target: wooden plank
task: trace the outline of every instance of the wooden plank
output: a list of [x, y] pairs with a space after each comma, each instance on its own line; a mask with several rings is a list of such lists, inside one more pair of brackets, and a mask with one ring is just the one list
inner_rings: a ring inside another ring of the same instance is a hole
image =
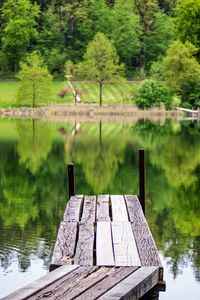
[[112, 215], [112, 220], [114, 221], [121, 222], [125, 222], [129, 221], [128, 219], [128, 215], [127, 210], [124, 199], [124, 197], [120, 195], [111, 195], [111, 199]]
[[111, 225], [112, 225], [113, 247], [114, 251], [115, 265], [118, 266], [141, 266], [141, 264], [134, 237], [130, 222], [112, 222]]
[[75, 252], [75, 248], [77, 232], [77, 222], [68, 222], [62, 221], [64, 222], [61, 222], [57, 237], [57, 238], [54, 249], [52, 259], [52, 264], [57, 265], [70, 264], [74, 263], [73, 262]]
[[84, 199], [84, 203], [82, 216], [81, 221], [83, 223], [95, 222], [96, 210], [96, 196], [85, 196]]
[[3, 298], [1, 298], [5, 300], [22, 299], [26, 299], [32, 296], [40, 291], [46, 287], [52, 284], [58, 280], [69, 274], [79, 267], [80, 266], [74, 265], [65, 265], [48, 274], [40, 278], [34, 282], [30, 284]]
[[65, 211], [63, 220], [67, 222], [78, 222], [80, 219], [81, 208], [83, 199], [83, 195], [75, 195], [77, 196], [72, 196], [67, 204], [66, 209]]
[[[154, 240], [143, 213], [142, 210], [139, 200], [137, 196], [128, 195], [124, 197], [126, 201], [129, 214], [130, 221], [132, 222], [132, 227], [134, 234], [138, 250], [142, 265], [145, 266], [162, 266], [159, 256], [157, 248]], [[162, 280], [162, 278], [159, 279]]]
[[63, 299], [67, 299], [69, 300], [68, 296], [65, 295], [70, 294], [72, 293], [81, 282], [83, 282], [85, 278], [89, 278], [98, 271], [99, 267], [89, 266], [81, 266], [69, 274], [63, 277], [59, 280], [55, 282], [51, 285], [42, 290], [29, 299], [30, 300], [34, 300], [45, 299], [47, 298], [53, 300]]
[[102, 300], [116, 300], [120, 299], [129, 300], [138, 300], [158, 283], [158, 267], [141, 267], [136, 271], [132, 274], [123, 280], [114, 287], [97, 299]]
[[108, 222], [110, 221], [109, 210], [109, 195], [100, 195], [98, 196], [97, 205], [97, 221], [102, 221], [100, 222], [108, 221]]
[[93, 258], [94, 238], [94, 227], [93, 223], [80, 223], [79, 226], [79, 234], [78, 239], [75, 256], [74, 261], [75, 264], [83, 265], [87, 265], [89, 266], [93, 265]]
[[86, 299], [90, 300], [92, 298], [84, 298], [81, 296], [80, 295], [100, 282], [105, 279], [108, 279], [109, 275], [114, 273], [115, 272], [115, 268], [110, 268], [102, 267], [90, 274], [85, 274], [85, 277], [84, 277], [73, 285], [71, 289], [67, 288], [67, 289], [64, 294], [64, 296], [55, 299], [64, 299], [62, 298], [69, 300], [82, 298], [80, 299]]
[[114, 264], [113, 248], [112, 243], [111, 226], [110, 222], [97, 222], [96, 237], [96, 264], [99, 266], [113, 266]]
[[117, 284], [138, 269], [136, 268], [138, 267], [121, 267], [119, 268], [115, 268], [115, 272], [112, 273], [104, 279], [102, 281], [98, 282], [92, 287], [86, 291], [83, 292], [85, 293], [80, 294], [80, 296], [75, 299], [77, 300], [92, 299], [96, 299], [101, 296], [116, 285]]

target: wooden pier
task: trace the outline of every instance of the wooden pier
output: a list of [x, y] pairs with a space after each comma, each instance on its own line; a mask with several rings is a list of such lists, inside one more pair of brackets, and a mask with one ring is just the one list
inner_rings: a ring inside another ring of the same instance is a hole
[[179, 111], [181, 111], [185, 113], [190, 117], [196, 119], [200, 119], [200, 111], [199, 107], [197, 110], [192, 109], [188, 109], [179, 107], [174, 108]]
[[101, 299], [109, 300], [128, 299], [158, 299], [158, 290], [164, 290], [165, 286], [163, 279], [163, 270], [156, 246], [144, 215], [145, 205], [140, 203], [141, 199], [145, 200], [145, 176], [144, 151], [140, 152], [140, 201], [137, 195], [107, 195], [91, 196], [75, 195], [74, 174], [73, 166], [71, 163], [68, 167], [69, 189], [70, 199], [67, 204], [63, 219], [60, 225], [50, 267], [52, 272], [33, 283], [4, 298], [7, 299], [80, 299], [86, 300]]

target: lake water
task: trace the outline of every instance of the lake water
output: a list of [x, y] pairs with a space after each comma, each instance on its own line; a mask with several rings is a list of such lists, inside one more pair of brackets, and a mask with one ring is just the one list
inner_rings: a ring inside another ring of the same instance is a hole
[[200, 123], [185, 121], [167, 121], [163, 123], [154, 123], [150, 121], [140, 121], [133, 123], [69, 123], [55, 123], [33, 120], [5, 120], [0, 120], [0, 298], [47, 273], [59, 224], [62, 218], [67, 200], [67, 187], [66, 162], [74, 161], [76, 168], [76, 190], [78, 194], [125, 194], [138, 193], [138, 149], [142, 148], [146, 149], [147, 163], [147, 218], [160, 253], [165, 270], [164, 275], [167, 285], [167, 291], [160, 294], [160, 300], [168, 299], [195, 300], [199, 299], [200, 289]]

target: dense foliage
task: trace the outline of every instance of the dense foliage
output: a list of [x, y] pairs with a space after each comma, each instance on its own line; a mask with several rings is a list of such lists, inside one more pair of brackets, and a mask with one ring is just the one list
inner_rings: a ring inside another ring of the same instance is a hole
[[163, 1], [151, 0], [146, 1], [142, 0], [129, 0], [125, 1], [119, 0], [112, 1], [100, 0], [87, 0], [79, 1], [66, 0], [56, 1], [52, 0], [48, 1], [40, 0], [3, 0], [0, 6], [0, 68], [3, 73], [16, 70], [19, 66], [20, 60], [29, 53], [35, 50], [39, 51], [48, 67], [52, 73], [62, 73], [65, 61], [69, 59], [76, 63], [82, 60], [88, 43], [92, 40], [97, 32], [102, 32], [112, 41], [120, 58], [120, 62], [126, 64], [127, 73], [132, 74], [138, 70], [146, 68], [160, 56], [164, 55], [169, 44], [174, 35], [174, 31], [169, 10], [166, 6], [171, 8], [174, 5], [166, 1], [163, 5]]
[[116, 79], [120, 80], [120, 74], [123, 74], [123, 65], [119, 65], [119, 58], [116, 52], [115, 48], [105, 35], [101, 33], [97, 33], [92, 41], [88, 45], [84, 57], [84, 61], [80, 63], [77, 67], [77, 73], [81, 74], [85, 78], [91, 79], [99, 83], [100, 91], [100, 95], [99, 100], [100, 106], [102, 106], [102, 101], [103, 85], [106, 81]]
[[167, 108], [171, 106], [172, 100], [172, 94], [169, 88], [162, 83], [158, 81], [152, 80], [144, 80], [136, 93], [135, 102], [138, 106], [138, 107], [143, 108], [141, 109], [148, 108], [147, 109], [153, 106], [157, 106], [158, 107], [164, 104]]
[[163, 60], [162, 66], [163, 74], [164, 79], [170, 88], [181, 95], [183, 105], [189, 106], [189, 104], [197, 106], [197, 101], [190, 101], [190, 95], [195, 93], [199, 93], [196, 88], [200, 81], [200, 65], [197, 60], [194, 56], [197, 51], [196, 47], [188, 42], [185, 44], [183, 44], [179, 41], [174, 41], [171, 45], [167, 52], [167, 54]]
[[50, 85], [52, 78], [48, 71], [46, 67], [44, 67], [41, 59], [36, 52], [32, 52], [27, 58], [27, 62], [21, 63], [21, 69], [17, 77], [20, 79], [20, 85], [17, 98], [18, 102], [25, 104], [31, 105], [33, 107], [42, 102], [42, 101], [47, 102], [50, 95]]
[[[20, 62], [35, 50], [41, 56], [51, 74], [58, 76], [63, 76], [65, 63], [70, 60], [75, 66], [84, 60], [87, 55], [87, 48], [98, 32], [104, 35], [113, 45], [119, 58], [119, 65], [124, 63], [127, 77], [144, 77], [149, 75], [151, 69], [157, 65], [157, 70], [161, 70], [164, 61], [165, 66], [170, 52], [177, 44], [178, 53], [173, 53], [173, 63], [176, 69], [174, 75], [175, 79], [178, 71], [177, 66], [181, 60], [179, 55], [181, 48], [188, 48], [188, 42], [192, 43], [190, 49], [194, 46], [192, 65], [195, 69], [193, 78], [195, 77], [200, 58], [199, 50], [200, 42], [200, 2], [196, 0], [117, 0], [110, 1], [104, 0], [56, 0], [5, 0], [0, 2], [0, 77], [5, 77], [19, 70]], [[191, 68], [185, 68], [184, 75], [185, 79], [189, 78], [186, 89], [181, 83], [177, 89], [173, 89], [168, 71], [164, 76], [160, 71], [161, 78], [165, 80], [169, 87], [178, 92], [185, 104], [197, 106], [199, 94], [199, 88], [190, 80]], [[190, 84], [190, 91], [187, 90]]]

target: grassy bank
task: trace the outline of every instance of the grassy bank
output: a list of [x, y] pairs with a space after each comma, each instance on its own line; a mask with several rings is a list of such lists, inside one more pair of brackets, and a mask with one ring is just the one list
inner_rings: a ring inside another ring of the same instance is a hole
[[[134, 92], [137, 88], [138, 83], [128, 82], [122, 83], [105, 83], [103, 90], [103, 104], [129, 104], [132, 102], [131, 98]], [[19, 106], [16, 99], [17, 97], [17, 91], [19, 86], [19, 82], [15, 81], [2, 81], [0, 84], [0, 108], [17, 107]], [[53, 81], [51, 88], [51, 93], [45, 103], [40, 103], [40, 105], [53, 104], [66, 104], [73, 103], [75, 98], [70, 94], [66, 95], [63, 99], [57, 96], [58, 92], [64, 87], [68, 87], [67, 82], [57, 81]], [[92, 82], [79, 82], [73, 85], [79, 89], [83, 92], [82, 101], [88, 103], [99, 103], [99, 89], [97, 84]]]

